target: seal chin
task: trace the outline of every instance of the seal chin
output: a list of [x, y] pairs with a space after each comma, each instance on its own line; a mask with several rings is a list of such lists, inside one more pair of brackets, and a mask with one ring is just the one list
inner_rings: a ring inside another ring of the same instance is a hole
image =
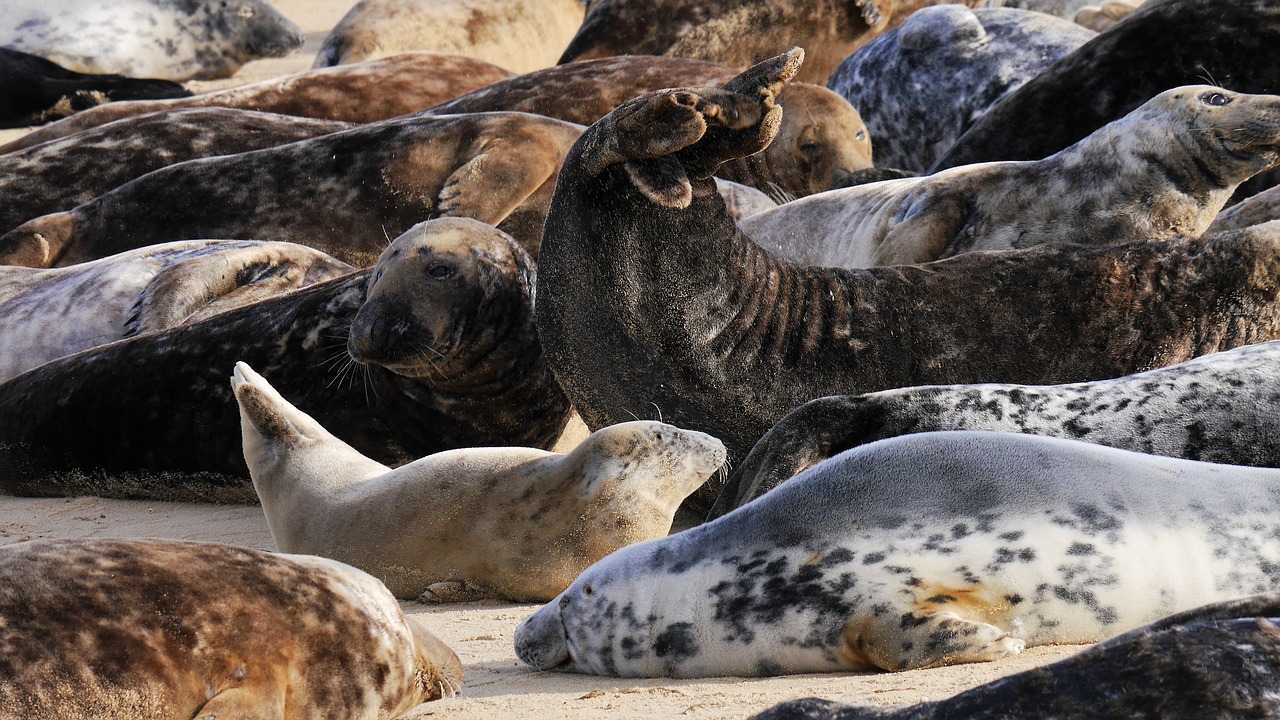
[[563, 595], [549, 603], [527, 618], [517, 627], [514, 637], [515, 652], [521, 661], [537, 670], [572, 670], [572, 663], [565, 629], [560, 613], [561, 602], [567, 598]]

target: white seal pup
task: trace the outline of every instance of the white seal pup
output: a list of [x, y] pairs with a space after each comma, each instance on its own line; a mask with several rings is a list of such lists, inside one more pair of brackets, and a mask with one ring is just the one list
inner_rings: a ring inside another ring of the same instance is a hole
[[0, 45], [44, 57], [68, 69], [88, 73], [110, 73], [134, 77], [182, 80], [229, 77], [248, 60], [266, 57], [281, 57], [299, 48], [303, 42], [302, 30], [263, 0], [119, 0], [109, 3], [84, 2], [80, 0], [6, 0], [0, 19]]
[[1104, 245], [1203, 234], [1240, 184], [1280, 161], [1280, 96], [1242, 94], [1211, 86], [1185, 86], [1163, 92], [1123, 118], [1106, 125], [1079, 142], [1043, 160], [997, 162], [958, 167], [928, 176], [887, 181], [820, 193], [755, 216], [741, 225], [744, 233], [762, 247], [791, 262], [810, 266], [859, 267], [920, 263], [974, 251], [1024, 248], [1047, 242]]
[[535, 668], [630, 677], [754, 676], [870, 669], [901, 670], [997, 659], [1035, 645], [1098, 641], [1183, 609], [1280, 588], [1280, 472], [1151, 456], [1069, 440], [1006, 433], [948, 432], [915, 434], [882, 441], [838, 455], [726, 516], [675, 535], [622, 549], [585, 571], [564, 593], [521, 623], [515, 634], [516, 655]]
[[195, 321], [278, 294], [354, 272], [354, 268], [319, 251], [296, 244], [275, 242], [198, 240], [157, 245], [66, 268], [40, 269], [0, 265], [0, 382], [53, 359], [118, 340]]
[[0, 549], [0, 705], [0, 719], [106, 720], [244, 718], [382, 720], [398, 717], [423, 702], [455, 695], [462, 685], [462, 666], [454, 652], [403, 611], [379, 581], [354, 568], [328, 559], [277, 554], [219, 544], [158, 540], [87, 540], [29, 541]]
[[592, 563], [625, 545], [667, 535], [680, 502], [704, 483], [725, 462], [725, 447], [711, 436], [645, 420], [597, 430], [567, 455], [526, 448], [470, 448], [433, 454], [393, 470], [360, 454], [289, 403], [247, 364], [237, 362], [231, 382], [240, 410], [244, 456], [276, 544], [283, 551], [320, 555], [352, 564], [381, 579], [396, 596], [431, 601], [457, 601], [496, 597], [525, 602], [550, 600]]

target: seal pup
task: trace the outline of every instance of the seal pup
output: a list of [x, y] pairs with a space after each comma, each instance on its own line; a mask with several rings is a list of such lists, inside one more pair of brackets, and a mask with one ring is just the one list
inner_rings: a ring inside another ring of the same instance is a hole
[[422, 223], [392, 242], [374, 267], [165, 331], [138, 336], [46, 363], [0, 385], [0, 490], [23, 494], [84, 494], [172, 499], [252, 501], [254, 497], [241, 450], [238, 412], [225, 372], [239, 360], [250, 363], [333, 433], [376, 462], [395, 466], [441, 450], [480, 446], [549, 447], [559, 435], [571, 411], [543, 357], [533, 324], [533, 262], [508, 235], [467, 218], [445, 218]]
[[1096, 34], [1067, 20], [1029, 11], [999, 8], [970, 9], [962, 5], [948, 4], [922, 8], [896, 28], [885, 33], [850, 54], [832, 73], [827, 86], [859, 110], [873, 140], [877, 165], [923, 173], [995, 102], [1044, 70], [1051, 63], [1087, 42]]
[[1164, 90], [1207, 81], [1243, 93], [1280, 93], [1280, 67], [1257, 61], [1280, 44], [1280, 6], [1272, 0], [1163, 0], [1145, 4], [1123, 21], [1061, 59], [991, 108], [934, 164], [932, 171], [988, 161], [1041, 159], [1063, 149], [1111, 121], [1121, 117]]
[[116, 340], [204, 319], [220, 312], [352, 272], [354, 268], [316, 250], [291, 243], [201, 240], [161, 244], [66, 268], [48, 269], [0, 266], [0, 383], [48, 361]]
[[197, 108], [153, 113], [123, 119], [8, 154], [0, 154], [0, 196], [6, 201], [0, 205], [0, 233], [37, 217], [71, 209], [144, 174], [186, 160], [251, 151], [350, 129], [351, 124], [224, 108]]
[[786, 415], [765, 434], [733, 472], [710, 514], [714, 518], [750, 501], [824, 459], [855, 446], [902, 434], [947, 430], [979, 430], [1017, 432], [1075, 439], [1145, 453], [1234, 465], [1280, 468], [1280, 440], [1270, 431], [1280, 414], [1280, 343], [1268, 342], [1216, 353], [1166, 367], [1108, 380], [1050, 386], [999, 384], [918, 386], [853, 396], [833, 396], [812, 400]]
[[0, 147], [0, 153], [8, 153], [122, 119], [149, 113], [199, 107], [223, 107], [354, 123], [369, 123], [409, 114], [511, 76], [508, 70], [471, 58], [430, 53], [406, 53], [380, 60], [301, 73], [198, 94], [182, 99], [116, 103], [89, 109], [27, 134]]
[[710, 177], [721, 160], [755, 153], [766, 146], [780, 124], [776, 93], [801, 58], [797, 51], [752, 69], [722, 88], [662, 90], [626, 103], [585, 132], [565, 161], [546, 222], [539, 271], [536, 309], [539, 335], [558, 379], [589, 428], [633, 419], [657, 418], [719, 437], [738, 460], [771, 425], [793, 408], [816, 397], [926, 384], [973, 382], [1061, 383], [1115, 377], [1254, 342], [1279, 338], [1280, 226], [1260, 226], [1204, 242], [1182, 239], [1109, 248], [1054, 244], [1008, 253], [974, 253], [927, 265], [855, 270], [798, 267], [778, 260], [748, 240], [728, 215]]
[[132, 720], [139, 718], [342, 718], [374, 720], [397, 717], [425, 701], [454, 696], [462, 685], [462, 667], [456, 655], [415, 618], [407, 617], [380, 582], [355, 568], [323, 558], [275, 554], [227, 545], [165, 540], [93, 540], [30, 541], [0, 549], [0, 643], [7, 661], [0, 665], [0, 717]]
[[159, 242], [184, 239], [241, 237], [295, 242], [313, 247], [360, 268], [372, 265], [391, 237], [430, 217], [470, 217], [512, 233], [536, 259], [543, 221], [562, 159], [582, 127], [522, 112], [396, 119], [258, 151], [186, 161], [156, 170], [70, 210], [33, 219], [0, 237], [0, 263], [42, 267], [70, 265]]
[[582, 0], [359, 0], [326, 36], [313, 65], [318, 68], [370, 60], [405, 51], [422, 50], [467, 56], [487, 61], [521, 74], [554, 65], [583, 20], [586, 3]]
[[179, 84], [163, 80], [136, 79], [119, 76], [76, 73], [37, 56], [0, 47], [0, 127], [13, 128], [45, 123], [91, 107], [114, 101], [139, 99], [184, 97], [192, 94]]
[[[724, 65], [696, 59], [647, 56], [622, 56], [582, 61], [521, 75], [471, 92], [426, 110], [420, 114], [444, 114], [507, 111], [529, 112], [583, 125], [593, 124], [621, 104], [649, 91], [678, 86], [718, 85], [731, 79], [739, 72]], [[719, 166], [718, 176], [783, 197], [800, 197], [832, 188], [853, 173], [872, 167], [872, 140], [856, 109], [835, 93], [817, 86], [797, 82], [784, 89], [777, 100], [785, 110], [777, 139], [765, 151], [751, 157], [734, 159]]]
[[496, 597], [519, 602], [546, 602], [562, 591], [587, 567], [620, 547], [667, 535], [680, 502], [708, 479], [725, 462], [725, 447], [712, 437], [655, 422], [629, 422], [596, 431], [566, 455], [527, 448], [469, 448], [433, 454], [393, 470], [360, 454], [293, 406], [245, 363], [237, 363], [230, 382], [239, 404], [245, 458], [274, 539], [281, 551], [319, 555], [349, 563], [381, 579], [396, 597], [450, 602]]
[[751, 720], [925, 720], [947, 718], [978, 720], [1040, 719], [1091, 720], [1098, 718], [1139, 718], [1273, 717], [1280, 711], [1276, 697], [1276, 676], [1280, 671], [1280, 604], [1275, 593], [1206, 606], [1171, 616], [1106, 641], [1066, 659], [1000, 679], [940, 701], [899, 708], [856, 707], [813, 698], [788, 701], [755, 716]]
[[229, 77], [250, 59], [285, 56], [303, 45], [302, 30], [263, 0], [121, 0], [108, 5], [77, 0], [6, 0], [4, 13], [0, 20], [0, 46], [38, 55], [74, 71], [182, 81]]
[[947, 432], [914, 434], [875, 443], [837, 455], [728, 515], [675, 535], [621, 549], [585, 571], [563, 594], [525, 620], [514, 633], [516, 654], [532, 667], [627, 677], [755, 676], [872, 669], [901, 670], [994, 660], [1036, 645], [1099, 641], [1180, 610], [1255, 593], [1280, 591], [1277, 470], [1237, 467], [1139, 454], [1076, 441], [1007, 433]]
[[1112, 245], [1142, 240], [1161, 240], [1178, 235], [1197, 237], [1207, 229], [1241, 183], [1280, 161], [1280, 96], [1246, 95], [1211, 86], [1188, 86], [1165, 91], [1121, 119], [1108, 124], [1077, 143], [1043, 160], [994, 162], [954, 168], [923, 177], [865, 185], [812, 196], [753, 217], [741, 227], [747, 236], [779, 257], [798, 264], [849, 267], [921, 263], [972, 251], [1018, 249], [1049, 242]]

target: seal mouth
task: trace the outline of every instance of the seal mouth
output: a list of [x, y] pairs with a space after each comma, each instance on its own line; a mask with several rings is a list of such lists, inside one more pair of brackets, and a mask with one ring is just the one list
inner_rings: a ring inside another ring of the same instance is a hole
[[549, 603], [524, 620], [517, 628], [514, 635], [514, 646], [517, 656], [521, 661], [539, 671], [571, 669], [572, 659], [567, 640], [567, 635], [560, 609], [568, 602], [568, 597], [563, 594]]

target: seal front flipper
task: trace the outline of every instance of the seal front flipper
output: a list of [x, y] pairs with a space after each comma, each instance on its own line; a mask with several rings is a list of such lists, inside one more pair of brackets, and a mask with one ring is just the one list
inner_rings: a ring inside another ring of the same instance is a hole
[[912, 204], [908, 211], [908, 217], [894, 226], [883, 238], [874, 255], [872, 266], [904, 265], [930, 262], [941, 258], [955, 242], [970, 220], [971, 210], [968, 203], [954, 196], [929, 196]]
[[951, 611], [894, 613], [890, 610], [871, 618], [860, 617], [849, 621], [843, 631], [840, 645], [836, 649], [837, 656], [850, 667], [863, 669], [874, 668], [898, 671], [972, 662], [992, 661], [1025, 650], [1025, 641], [1011, 637], [1003, 630], [991, 624], [966, 619]]
[[73, 212], [60, 212], [32, 219], [0, 237], [0, 265], [15, 265], [40, 268], [53, 267], [64, 255], [75, 238], [76, 228]]
[[498, 598], [502, 596], [484, 583], [475, 579], [466, 579], [455, 581], [443, 581], [434, 583], [426, 587], [417, 600], [424, 604], [468, 602], [486, 599]]
[[193, 716], [195, 720], [278, 720], [285, 717], [285, 704], [283, 695], [271, 687], [268, 692], [243, 686], [229, 688], [219, 692], [201, 707]]
[[484, 149], [458, 168], [446, 179], [438, 197], [437, 213], [441, 217], [467, 217], [495, 226], [499, 224], [555, 174], [559, 167], [558, 158], [536, 144], [509, 143], [491, 139], [485, 144]]

